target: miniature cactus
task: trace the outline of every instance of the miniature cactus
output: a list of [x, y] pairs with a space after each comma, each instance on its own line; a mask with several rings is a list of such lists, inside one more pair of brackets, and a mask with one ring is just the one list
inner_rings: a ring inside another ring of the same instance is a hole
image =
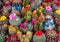
[[38, 17], [40, 14], [41, 13], [42, 13], [44, 9], [43, 6], [41, 6], [36, 9], [37, 11]]
[[19, 40], [22, 36], [22, 33], [19, 29], [17, 32], [17, 36]]
[[43, 28], [43, 23], [39, 23], [39, 30], [42, 30]]
[[37, 11], [35, 9], [32, 14], [32, 19], [37, 19], [38, 18], [37, 13]]
[[20, 17], [16, 16], [16, 14], [11, 14], [9, 17], [9, 22], [10, 24], [15, 26], [19, 26], [19, 25], [21, 21]]
[[43, 35], [42, 31], [37, 31], [33, 37], [33, 41], [36, 42], [46, 42], [46, 38], [44, 34]]
[[58, 34], [55, 30], [47, 30], [46, 33], [47, 42], [51, 42], [49, 41], [53, 42], [57, 42], [58, 36], [57, 38]]
[[42, 0], [35, 0], [31, 2], [31, 6], [33, 10], [34, 9], [38, 7], [40, 5], [41, 5]]
[[8, 1], [6, 1], [3, 7], [3, 9], [7, 10], [8, 11], [12, 10], [11, 9], [11, 7]]
[[17, 28], [12, 26], [10, 26], [8, 27], [9, 33], [10, 34], [15, 34], [17, 32]]
[[30, 22], [30, 24], [28, 24], [28, 30], [31, 31], [33, 30], [33, 22]]
[[9, 12], [8, 11], [4, 9], [2, 13], [4, 15], [7, 17], [9, 16]]
[[27, 28], [22, 22], [20, 25], [20, 30], [24, 33], [26, 33], [27, 29]]
[[24, 23], [25, 26], [28, 27], [28, 19], [26, 19]]
[[26, 35], [29, 40], [29, 42], [32, 38], [32, 32], [31, 31], [27, 31]]
[[17, 42], [16, 37], [18, 36], [16, 34], [12, 34], [11, 37], [11, 42]]
[[12, 10], [11, 13], [15, 13], [18, 17], [20, 14], [21, 13], [17, 10]]
[[25, 34], [23, 35], [22, 35], [21, 39], [20, 37], [20, 42], [29, 42], [29, 40]]
[[60, 9], [60, 1], [56, 0], [55, 2], [52, 2], [53, 6], [54, 11], [56, 9]]
[[0, 20], [1, 24], [7, 24], [8, 22], [8, 21], [7, 17], [3, 15], [3, 16], [0, 17]]
[[30, 21], [31, 21], [31, 17], [32, 13], [31, 11], [27, 11], [26, 16], [25, 14], [24, 18], [29, 20]]
[[47, 14], [53, 14], [52, 9], [52, 7], [50, 6], [46, 6], [44, 12], [42, 13]]
[[23, 0], [23, 5], [25, 8], [27, 4], [28, 5], [30, 1], [31, 0]]
[[38, 23], [36, 21], [34, 24], [34, 30], [37, 31], [38, 31]]
[[50, 30], [55, 28], [54, 20], [53, 19], [51, 15], [47, 15], [46, 18], [47, 19], [49, 19], [45, 22], [44, 26], [45, 30], [50, 29]]

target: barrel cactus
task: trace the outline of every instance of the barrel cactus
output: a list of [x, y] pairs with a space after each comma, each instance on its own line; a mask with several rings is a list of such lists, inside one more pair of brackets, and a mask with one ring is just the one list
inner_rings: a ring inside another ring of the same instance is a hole
[[28, 31], [27, 27], [28, 26], [26, 26], [22, 23], [20, 23], [20, 30], [24, 33], [26, 33], [27, 29]]
[[9, 17], [9, 22], [10, 24], [16, 26], [20, 26], [18, 25], [22, 22], [21, 21], [20, 17], [16, 16], [16, 14], [11, 14]]
[[32, 9], [34, 9], [38, 7], [40, 5], [41, 5], [42, 0], [33, 0], [35, 1], [31, 1], [31, 5]]
[[54, 21], [51, 15], [46, 15], [46, 17], [44, 18], [48, 19], [44, 24], [45, 31], [46, 30], [50, 29], [49, 30], [56, 28], [55, 27]]
[[17, 28], [11, 25], [11, 26], [8, 27], [9, 33], [10, 34], [15, 34], [17, 32]]
[[58, 37], [57, 38], [58, 34], [55, 30], [47, 30], [46, 33], [47, 42], [51, 42], [50, 41], [52, 42], [57, 41]]
[[33, 37], [33, 41], [36, 42], [46, 42], [46, 39], [44, 33], [41, 32], [43, 31], [37, 31]]
[[8, 1], [7, 0], [4, 4], [3, 9], [10, 11], [11, 11], [11, 7]]

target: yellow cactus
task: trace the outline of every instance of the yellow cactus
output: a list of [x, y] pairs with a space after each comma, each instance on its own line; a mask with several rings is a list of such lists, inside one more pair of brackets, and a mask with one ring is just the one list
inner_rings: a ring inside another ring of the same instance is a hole
[[58, 9], [57, 11], [56, 9], [56, 14], [59, 15], [60, 15], [60, 9]]
[[1, 16], [0, 21], [2, 21], [6, 20], [6, 16]]

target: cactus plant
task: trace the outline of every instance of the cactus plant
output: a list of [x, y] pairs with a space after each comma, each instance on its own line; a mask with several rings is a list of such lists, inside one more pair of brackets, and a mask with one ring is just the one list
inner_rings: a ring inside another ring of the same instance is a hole
[[[15, 26], [19, 26], [19, 25], [21, 21], [20, 17], [16, 16], [16, 14], [12, 14], [8, 17], [10, 18], [9, 21], [10, 24]], [[12, 17], [12, 18], [11, 19], [11, 17]]]
[[6, 16], [4, 15], [0, 17], [0, 23], [3, 24], [7, 24], [8, 22], [8, 20]]
[[27, 4], [28, 5], [30, 2], [30, 0], [23, 0], [23, 5], [25, 8]]
[[22, 22], [20, 25], [20, 30], [24, 33], [26, 33], [27, 29], [27, 25], [26, 27]]
[[22, 33], [19, 29], [17, 32], [18, 41], [22, 36]]
[[31, 6], [33, 10], [34, 9], [38, 7], [40, 5], [41, 5], [42, 0], [33, 0], [35, 1], [31, 2]]
[[4, 42], [5, 38], [4, 34], [2, 32], [0, 35], [0, 42]]
[[9, 32], [9, 34], [15, 34], [17, 32], [17, 28], [13, 26], [9, 26], [8, 28]]
[[28, 23], [28, 30], [31, 31], [33, 30], [33, 23], [31, 21], [29, 25]]
[[52, 2], [53, 7], [54, 11], [56, 9], [60, 9], [60, 1], [56, 0], [56, 2]]
[[46, 42], [46, 40], [45, 35], [41, 32], [43, 31], [37, 31], [33, 37], [33, 41], [36, 42]]
[[58, 37], [58, 33], [54, 30], [47, 30], [46, 33], [47, 42], [51, 42], [49, 41], [54, 42], [56, 42], [58, 38], [57, 35]]
[[27, 11], [25, 16], [24, 17], [24, 18], [29, 20], [30, 21], [31, 21], [31, 17], [32, 13], [31, 11]]
[[50, 30], [55, 28], [54, 20], [53, 19], [51, 15], [46, 15], [46, 19], [49, 19], [45, 22], [44, 26], [45, 30], [49, 29]]
[[3, 9], [8, 10], [6, 11], [11, 11], [11, 7], [8, 1], [7, 0], [4, 4]]
[[53, 11], [51, 6], [46, 6], [44, 11], [42, 12], [45, 14], [53, 14]]
[[31, 31], [27, 31], [26, 35], [29, 40], [29, 42], [32, 38], [33, 33]]

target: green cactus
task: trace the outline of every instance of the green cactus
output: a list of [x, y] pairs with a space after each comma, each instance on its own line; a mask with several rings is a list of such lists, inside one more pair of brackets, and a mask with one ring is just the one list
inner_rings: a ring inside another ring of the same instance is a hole
[[31, 21], [31, 17], [32, 13], [31, 11], [28, 11], [25, 16], [24, 18], [29, 20], [27, 21]]
[[17, 26], [21, 23], [21, 20], [17, 15], [16, 19], [13, 20], [9, 19], [9, 23], [12, 25]]
[[1, 33], [0, 36], [0, 42], [4, 42], [5, 37], [3, 33]]
[[43, 28], [43, 23], [39, 23], [39, 30], [42, 30]]
[[25, 8], [26, 6], [27, 5], [28, 5], [30, 1], [31, 0], [24, 0], [23, 5]]

